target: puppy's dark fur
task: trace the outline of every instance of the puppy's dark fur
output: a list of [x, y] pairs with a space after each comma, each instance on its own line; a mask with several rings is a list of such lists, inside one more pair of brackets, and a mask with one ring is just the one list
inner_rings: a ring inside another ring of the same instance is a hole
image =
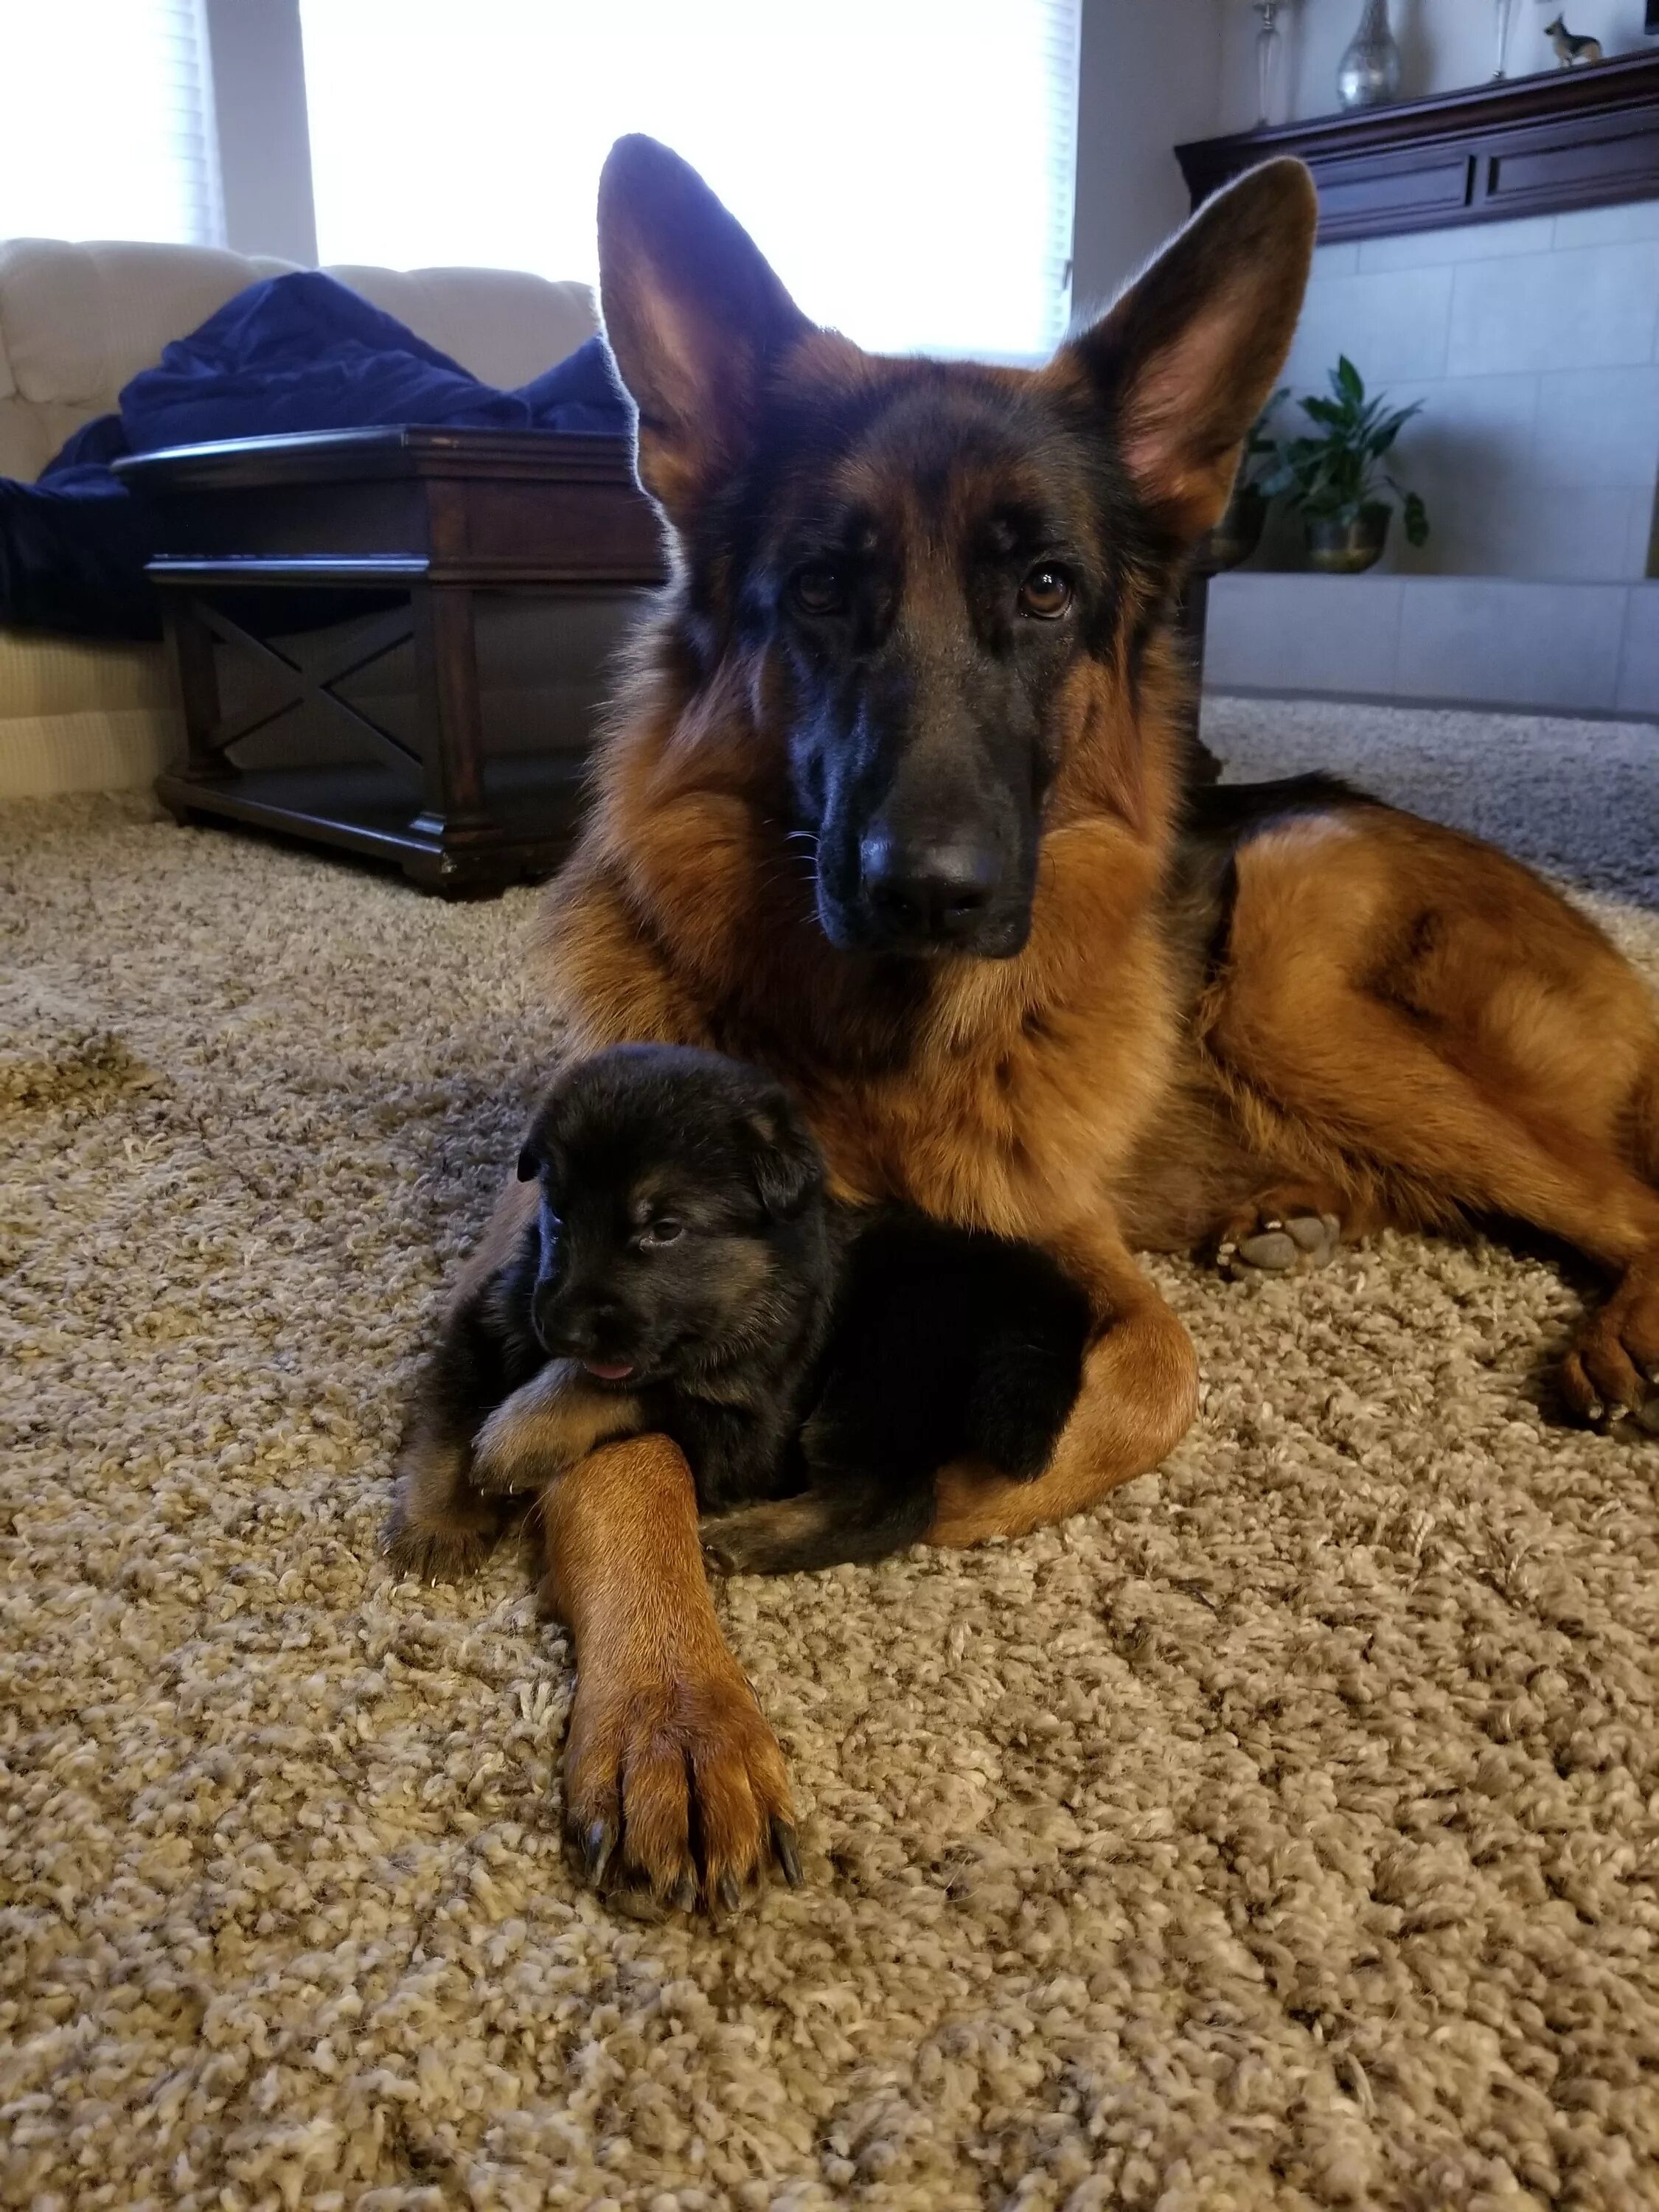
[[[711, 1550], [729, 1565], [774, 1572], [878, 1557], [920, 1538], [933, 1517], [936, 1468], [966, 1455], [1026, 1479], [1043, 1470], [1079, 1388], [1087, 1306], [1057, 1267], [1032, 1248], [945, 1226], [904, 1209], [854, 1212], [829, 1200], [821, 1154], [784, 1091], [755, 1068], [698, 1050], [639, 1045], [613, 1048], [574, 1067], [546, 1096], [526, 1139], [519, 1173], [539, 1181], [539, 1204], [507, 1260], [459, 1301], [428, 1367], [400, 1482], [398, 1515], [409, 1525], [458, 1511], [464, 1522], [500, 1492], [537, 1488], [602, 1443], [645, 1432], [672, 1436], [692, 1466]], [[737, 1508], [784, 1497], [790, 1510], [747, 1516]], [[454, 1495], [432, 1494], [434, 1468], [449, 1469]]]

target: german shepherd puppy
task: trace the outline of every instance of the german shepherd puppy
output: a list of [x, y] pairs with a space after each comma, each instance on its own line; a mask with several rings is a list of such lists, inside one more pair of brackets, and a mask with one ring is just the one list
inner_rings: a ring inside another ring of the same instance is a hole
[[[1091, 1303], [1085, 1389], [1046, 1473], [1023, 1485], [968, 1464], [942, 1471], [931, 1540], [969, 1544], [1078, 1512], [1163, 1457], [1194, 1418], [1198, 1368], [1188, 1334], [1133, 1259], [1135, 1246], [1230, 1243], [1269, 1258], [1385, 1223], [1420, 1229], [1504, 1216], [1553, 1232], [1608, 1271], [1612, 1295], [1585, 1320], [1560, 1377], [1566, 1406], [1585, 1420], [1621, 1412], [1639, 1440], [1659, 1368], [1659, 1023], [1650, 992], [1601, 933], [1538, 878], [1485, 845], [1326, 785], [1217, 793], [1220, 810], [1188, 823], [1175, 763], [1187, 680], [1171, 637], [1172, 608], [1192, 548], [1223, 508], [1247, 429], [1279, 377], [1298, 313], [1316, 222], [1312, 183], [1297, 163], [1267, 163], [1211, 202], [1105, 315], [1037, 371], [876, 357], [807, 321], [742, 229], [683, 161], [648, 139], [617, 146], [600, 187], [602, 293], [609, 343], [638, 411], [637, 471], [663, 514], [674, 570], [601, 744], [591, 820], [547, 907], [544, 988], [584, 1048], [641, 1036], [731, 1051], [789, 1082], [823, 1149], [836, 1192], [1034, 1242], [1063, 1266]], [[781, 1756], [720, 1638], [705, 1586], [689, 1473], [664, 1439], [639, 1439], [584, 1462], [544, 1518], [550, 1590], [573, 1625], [580, 1664], [565, 1782], [568, 1807], [621, 1824], [623, 1856], [651, 1879], [678, 1880], [686, 1863], [756, 1871], [787, 1782]], [[494, 1237], [510, 1243], [522, 1201], [507, 1193]]]
[[[758, 1070], [701, 1050], [645, 1045], [614, 1047], [565, 1071], [539, 1105], [519, 1159], [519, 1179], [537, 1184], [540, 1200], [510, 1258], [457, 1299], [421, 1379], [388, 1542], [400, 1568], [429, 1574], [477, 1540], [472, 1497], [539, 1490], [608, 1442], [658, 1431], [685, 1453], [703, 1512], [726, 1511], [720, 1555], [725, 1565], [779, 1572], [876, 1559], [921, 1539], [933, 1518], [935, 1474], [950, 1459], [975, 1455], [1018, 1480], [1040, 1475], [1076, 1400], [1089, 1318], [1083, 1296], [1042, 1253], [896, 1208], [866, 1214], [830, 1203], [819, 1148], [782, 1089]], [[730, 1510], [783, 1497], [799, 1501], [777, 1513], [745, 1516]]]

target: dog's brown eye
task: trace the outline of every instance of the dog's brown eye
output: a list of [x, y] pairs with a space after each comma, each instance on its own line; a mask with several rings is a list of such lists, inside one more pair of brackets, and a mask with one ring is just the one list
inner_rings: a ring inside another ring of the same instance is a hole
[[841, 572], [829, 563], [813, 563], [798, 570], [792, 581], [792, 592], [798, 608], [810, 616], [822, 617], [840, 612], [846, 605], [846, 583]]
[[1025, 615], [1040, 620], [1054, 620], [1065, 613], [1073, 597], [1071, 578], [1062, 568], [1046, 564], [1033, 569], [1024, 580], [1018, 595], [1019, 610]]
[[661, 1217], [649, 1223], [641, 1233], [640, 1240], [642, 1247], [649, 1250], [676, 1243], [684, 1233], [684, 1224], [678, 1220], [670, 1217]]

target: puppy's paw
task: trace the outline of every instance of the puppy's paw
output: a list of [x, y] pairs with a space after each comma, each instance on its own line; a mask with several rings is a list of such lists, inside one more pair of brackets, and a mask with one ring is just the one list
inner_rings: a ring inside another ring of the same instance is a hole
[[540, 1490], [608, 1441], [638, 1431], [642, 1417], [639, 1402], [630, 1395], [597, 1389], [569, 1360], [552, 1360], [490, 1413], [472, 1442], [471, 1479], [480, 1490], [493, 1496]]
[[397, 1577], [428, 1583], [459, 1579], [479, 1570], [499, 1539], [506, 1521], [502, 1508], [495, 1501], [459, 1489], [440, 1510], [422, 1506], [410, 1493], [413, 1486], [407, 1476], [401, 1478], [382, 1536], [382, 1552]]
[[471, 1474], [476, 1487], [487, 1497], [495, 1498], [537, 1490], [572, 1462], [559, 1456], [541, 1426], [528, 1420], [510, 1399], [491, 1413], [474, 1438]]
[[836, 1558], [837, 1519], [828, 1498], [810, 1492], [793, 1498], [764, 1502], [704, 1518], [698, 1531], [706, 1565], [715, 1573], [772, 1575], [808, 1570]]

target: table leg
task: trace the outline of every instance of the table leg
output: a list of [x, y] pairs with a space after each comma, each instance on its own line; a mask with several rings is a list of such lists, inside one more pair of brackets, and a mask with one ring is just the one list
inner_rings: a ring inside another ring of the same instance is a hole
[[164, 629], [185, 727], [185, 753], [181, 773], [189, 782], [223, 782], [239, 774], [236, 766], [218, 742], [222, 714], [213, 634], [202, 615], [198, 601], [190, 594], [171, 592], [162, 594]]
[[472, 592], [463, 586], [425, 586], [416, 592], [414, 605], [420, 726], [425, 781], [425, 805], [414, 827], [447, 840], [459, 833], [463, 836], [489, 828], [483, 782], [483, 735]]

